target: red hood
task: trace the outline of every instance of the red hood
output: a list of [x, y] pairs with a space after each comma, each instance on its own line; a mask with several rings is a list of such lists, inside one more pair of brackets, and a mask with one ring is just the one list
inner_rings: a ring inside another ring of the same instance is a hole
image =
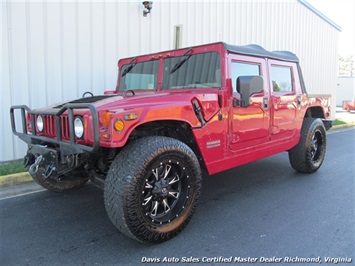
[[179, 119], [181, 114], [179, 112], [175, 118], [174, 113], [170, 111], [173, 109], [185, 109], [187, 108], [192, 110], [192, 102], [195, 98], [198, 100], [202, 109], [203, 115], [206, 121], [210, 120], [212, 116], [216, 114], [220, 108], [218, 102], [218, 98], [217, 93], [211, 93], [211, 91], [202, 90], [198, 93], [194, 93], [187, 91], [179, 92], [175, 91], [171, 92], [139, 92], [134, 95], [129, 94], [125, 96], [123, 95], [102, 95], [78, 99], [73, 101], [58, 103], [39, 110], [58, 109], [68, 103], [90, 103], [94, 105], [98, 111], [109, 111], [113, 113], [123, 113], [136, 110], [146, 109], [145, 112], [149, 113], [149, 111], [158, 110], [162, 116], [165, 110], [166, 117], [163, 119]]

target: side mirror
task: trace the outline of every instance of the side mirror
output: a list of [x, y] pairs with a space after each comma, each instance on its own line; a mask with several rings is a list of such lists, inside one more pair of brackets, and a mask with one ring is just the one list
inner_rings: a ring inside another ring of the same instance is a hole
[[253, 94], [258, 93], [262, 93], [264, 89], [264, 81], [262, 76], [240, 76], [239, 78], [238, 76], [236, 83], [236, 87], [239, 94], [240, 92], [241, 98], [239, 104], [236, 106], [247, 107], [250, 105], [250, 98]]

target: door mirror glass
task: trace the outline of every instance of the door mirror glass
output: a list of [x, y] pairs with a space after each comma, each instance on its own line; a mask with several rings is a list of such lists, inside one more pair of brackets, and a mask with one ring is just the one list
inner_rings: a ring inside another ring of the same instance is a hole
[[238, 92], [241, 96], [239, 106], [244, 107], [246, 107], [250, 105], [250, 97], [254, 94], [258, 93], [262, 93], [264, 89], [264, 81], [262, 76], [239, 76], [236, 81], [236, 87]]

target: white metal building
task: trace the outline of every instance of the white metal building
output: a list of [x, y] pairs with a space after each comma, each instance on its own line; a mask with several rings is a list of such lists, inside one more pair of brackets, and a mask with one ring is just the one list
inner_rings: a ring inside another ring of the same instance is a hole
[[42, 107], [56, 102], [73, 99], [81, 96], [83, 92], [88, 91], [98, 94], [115, 87], [118, 58], [172, 49], [177, 45], [184, 47], [219, 41], [240, 45], [253, 43], [258, 44], [269, 50], [289, 50], [297, 54], [300, 59], [308, 92], [314, 94], [332, 94], [334, 110], [337, 82], [337, 45], [340, 28], [303, 0], [247, 1], [243, 0], [227, 1], [188, 1], [184, 0], [162, 1], [154, 1], [151, 13], [144, 17], [142, 1], [112, 2], [16, 2], [6, 1], [1, 3], [2, 25], [2, 35], [1, 118], [0, 133], [1, 145], [0, 162], [22, 158], [26, 151], [26, 145], [12, 134], [10, 126], [9, 109], [11, 105], [25, 104], [33, 108]]
[[339, 76], [337, 79], [337, 89], [336, 106], [340, 107], [343, 105], [343, 101], [348, 101], [354, 99], [355, 99], [355, 77], [347, 76]]

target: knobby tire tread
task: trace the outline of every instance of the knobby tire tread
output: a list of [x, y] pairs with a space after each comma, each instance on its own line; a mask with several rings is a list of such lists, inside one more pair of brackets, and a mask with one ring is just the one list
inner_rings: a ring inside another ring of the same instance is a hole
[[[199, 163], [195, 155], [189, 147], [183, 143], [172, 138], [157, 136], [140, 138], [124, 148], [116, 157], [111, 166], [106, 179], [104, 197], [106, 210], [109, 217], [113, 224], [123, 233], [129, 237], [141, 242], [156, 243], [161, 243], [175, 236], [186, 226], [195, 210], [201, 191], [201, 172]], [[140, 195], [139, 184], [140, 180], [144, 175], [145, 171], [151, 171], [146, 169], [147, 165], [153, 161], [158, 156], [164, 153], [170, 152], [176, 152], [185, 157], [194, 166], [195, 178], [193, 201], [189, 208], [186, 208], [186, 218], [172, 230], [158, 232], [152, 224], [146, 223], [141, 224], [137, 216], [138, 208], [142, 208], [137, 203], [137, 199]]]
[[[289, 152], [289, 158], [291, 165], [296, 171], [304, 173], [312, 173], [318, 170], [322, 164], [325, 155], [326, 149], [326, 131], [323, 123], [321, 119], [311, 118], [305, 118], [303, 122], [300, 139], [299, 143], [293, 148]], [[322, 131], [323, 141], [323, 148], [321, 161], [316, 165], [312, 164], [308, 154], [307, 147], [309, 147], [313, 133], [318, 127]]]

